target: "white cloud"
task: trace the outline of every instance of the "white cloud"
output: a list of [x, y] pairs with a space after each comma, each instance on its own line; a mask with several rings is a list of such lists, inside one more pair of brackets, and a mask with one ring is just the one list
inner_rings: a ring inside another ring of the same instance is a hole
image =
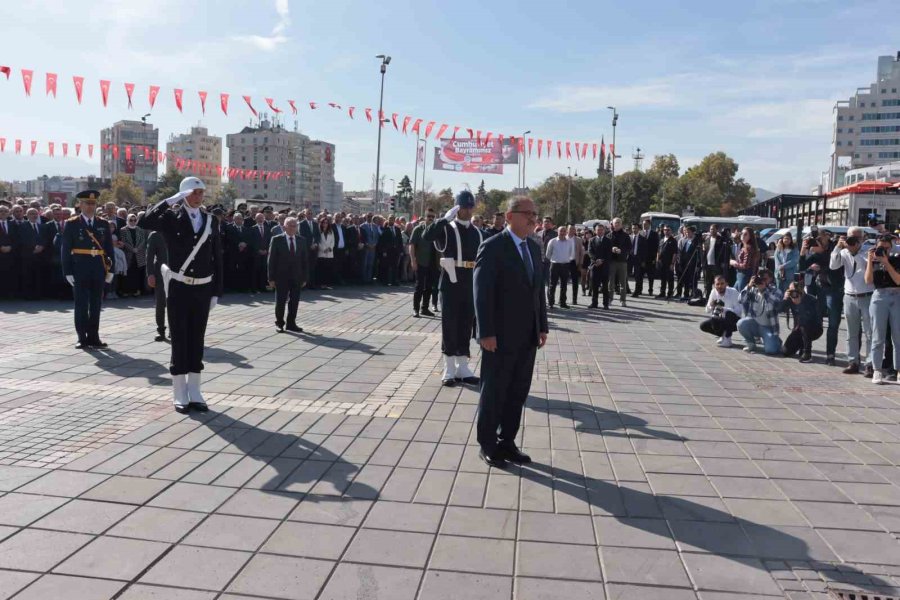
[[604, 110], [609, 106], [627, 106], [631, 107], [650, 106], [668, 106], [674, 104], [676, 96], [669, 82], [661, 82], [618, 87], [612, 86], [560, 86], [549, 96], [539, 99], [528, 106], [530, 108], [542, 108], [564, 113], [590, 112]]
[[714, 119], [719, 123], [731, 129], [742, 130], [746, 136], [754, 138], [790, 137], [813, 133], [828, 135], [832, 120], [832, 109], [835, 100], [827, 99], [805, 99], [791, 101], [750, 104], [733, 109]]
[[285, 33], [291, 23], [288, 0], [275, 0], [275, 9], [279, 18], [270, 36], [254, 35], [240, 35], [232, 36], [232, 40], [252, 45], [263, 51], [270, 52], [289, 40]]

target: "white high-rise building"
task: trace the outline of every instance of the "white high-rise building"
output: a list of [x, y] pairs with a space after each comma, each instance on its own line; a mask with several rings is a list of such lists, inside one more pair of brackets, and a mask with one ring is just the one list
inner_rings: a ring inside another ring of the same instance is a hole
[[229, 168], [286, 172], [287, 175], [274, 179], [242, 179], [238, 177], [230, 178], [238, 192], [238, 197], [262, 202], [268, 200], [289, 205], [295, 208], [302, 208], [304, 204], [302, 185], [302, 176], [304, 171], [303, 154], [304, 142], [310, 140], [306, 135], [286, 129], [263, 118], [258, 127], [246, 127], [239, 133], [226, 135], [226, 144], [229, 150]]
[[211, 203], [218, 195], [222, 180], [218, 173], [217, 168], [222, 166], [222, 137], [209, 135], [207, 128], [198, 126], [192, 128], [188, 134], [172, 135], [166, 145], [167, 159], [171, 168], [175, 163], [175, 157], [205, 163], [210, 166], [199, 171], [189, 170], [184, 175], [194, 175], [201, 179], [206, 186], [205, 198]]
[[[158, 147], [159, 132], [151, 123], [123, 120], [116, 123], [111, 127], [101, 130], [101, 179], [110, 179], [122, 173], [129, 175], [146, 194], [152, 193], [157, 186], [157, 163], [155, 159], [155, 152]], [[146, 156], [143, 148], [147, 148]]]
[[334, 171], [335, 163], [335, 146], [327, 142], [316, 140], [307, 140], [304, 145], [304, 163], [306, 167], [303, 177], [304, 199], [310, 209], [314, 212], [325, 210], [333, 213], [339, 210], [341, 205], [341, 198], [334, 195], [335, 187]]
[[832, 153], [825, 192], [844, 186], [844, 175], [848, 170], [884, 164], [900, 159], [900, 52], [895, 56], [878, 56], [877, 72], [875, 82], [866, 87], [858, 88], [855, 95], [846, 101], [838, 101], [834, 108]]

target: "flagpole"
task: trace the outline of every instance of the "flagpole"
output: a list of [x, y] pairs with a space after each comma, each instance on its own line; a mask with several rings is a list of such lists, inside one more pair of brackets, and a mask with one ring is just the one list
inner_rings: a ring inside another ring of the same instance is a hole
[[415, 193], [417, 192], [418, 162], [418, 148], [419, 144], [417, 139], [414, 166], [414, 184], [412, 189], [413, 193], [413, 196], [411, 200], [412, 210], [415, 210]]
[[426, 213], [425, 212], [425, 177], [427, 162], [427, 139], [425, 138], [423, 148], [423, 170], [422, 185], [423, 183], [422, 192], [422, 214]]

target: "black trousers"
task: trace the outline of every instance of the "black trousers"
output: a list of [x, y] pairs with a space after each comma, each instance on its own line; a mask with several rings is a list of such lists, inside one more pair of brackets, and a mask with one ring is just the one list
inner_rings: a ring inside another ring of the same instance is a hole
[[34, 300], [41, 298], [43, 292], [44, 274], [44, 261], [30, 253], [26, 256], [23, 254], [21, 262], [21, 271], [20, 280], [22, 284], [22, 294], [25, 299]]
[[810, 353], [813, 341], [819, 339], [823, 333], [823, 329], [820, 323], [809, 326], [796, 326], [790, 333], [785, 340], [783, 344], [782, 350], [785, 356], [792, 356], [801, 351], [804, 353]]
[[548, 290], [548, 305], [553, 306], [555, 302], [556, 291], [557, 285], [560, 285], [560, 304], [564, 306], [567, 302], [567, 290], [569, 274], [569, 263], [551, 263], [550, 268], [550, 284]]
[[[473, 270], [457, 268], [457, 283], [453, 284], [447, 281], [441, 283], [442, 339], [442, 353], [449, 356], [470, 356], [470, 341], [473, 336], [475, 314], [472, 278]], [[447, 279], [445, 273], [441, 279]]]
[[284, 311], [287, 304], [287, 325], [296, 326], [296, 322], [301, 286], [299, 281], [291, 282], [276, 282], [276, 303], [275, 308], [276, 326], [281, 327], [285, 326]]
[[335, 247], [333, 254], [332, 281], [332, 285], [337, 284], [344, 285], [344, 264], [346, 260], [347, 250], [344, 248], [339, 249]]
[[722, 273], [721, 269], [717, 266], [708, 265], [704, 267], [704, 272], [703, 276], [704, 280], [704, 286], [705, 296], [709, 296], [716, 276], [721, 275]]
[[166, 330], [166, 316], [167, 302], [161, 274], [156, 276], [156, 286], [154, 289], [155, 311], [155, 315], [157, 330], [160, 335], [164, 335]]
[[733, 333], [737, 330], [737, 323], [739, 319], [735, 313], [730, 311], [726, 311], [723, 317], [713, 317], [701, 322], [700, 327], [701, 331], [720, 337], [731, 337]]
[[536, 345], [524, 345], [518, 348], [507, 349], [502, 347], [502, 339], [497, 351], [482, 353], [481, 384], [477, 425], [477, 439], [481, 447], [488, 451], [492, 451], [498, 446], [514, 443], [520, 427], [523, 407], [529, 393], [537, 349]]
[[167, 311], [170, 329], [171, 351], [170, 374], [177, 375], [192, 373], [199, 373], [203, 368], [204, 342], [212, 294], [212, 283], [193, 286], [172, 280], [169, 285], [167, 304]]
[[334, 283], [334, 270], [335, 258], [324, 258], [320, 257], [315, 260], [316, 264], [316, 284], [318, 287], [327, 286], [332, 286]]
[[399, 260], [399, 254], [395, 251], [389, 251], [379, 256], [380, 264], [379, 270], [381, 283], [389, 285], [396, 285], [398, 282]]
[[251, 291], [257, 292], [264, 291], [268, 285], [267, 280], [267, 255], [260, 255], [256, 253], [253, 258], [251, 278]]
[[577, 293], [581, 278], [580, 275], [579, 267], [574, 260], [569, 263], [569, 279], [572, 290], [572, 296], [573, 304], [577, 304]]
[[104, 287], [104, 271], [99, 272], [86, 277], [77, 277], [73, 290], [75, 307], [74, 316], [75, 326], [79, 341], [98, 341], [101, 306]]
[[415, 273], [416, 283], [413, 300], [414, 306], [414, 310], [417, 314], [420, 310], [420, 307], [428, 308], [432, 292], [434, 272], [432, 268], [427, 266], [418, 266]]
[[592, 306], [598, 306], [598, 297], [602, 295], [604, 306], [608, 306], [607, 291], [609, 278], [607, 264], [600, 266], [592, 266], [590, 269], [590, 281], [592, 302]]
[[679, 289], [683, 289], [683, 296], [693, 297], [694, 293], [697, 288], [697, 280], [698, 276], [697, 269], [691, 264], [683, 270], [679, 284]]
[[670, 267], [659, 266], [659, 272], [658, 272], [661, 283], [661, 287], [660, 294], [668, 297], [672, 297], [674, 290], [674, 270]]
[[640, 296], [643, 292], [643, 281], [645, 277], [648, 279], [649, 285], [649, 294], [653, 295], [653, 289], [655, 277], [655, 265], [651, 262], [637, 262], [635, 265], [635, 270], [634, 274], [635, 280], [635, 288], [634, 293]]

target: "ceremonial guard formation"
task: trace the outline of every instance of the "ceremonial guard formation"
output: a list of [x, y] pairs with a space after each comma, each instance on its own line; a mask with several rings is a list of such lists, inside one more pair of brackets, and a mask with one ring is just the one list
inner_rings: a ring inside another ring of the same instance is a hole
[[181, 181], [180, 192], [149, 209], [140, 220], [139, 227], [162, 233], [168, 253], [168, 260], [160, 269], [164, 290], [167, 300], [167, 311], [171, 341], [171, 357], [170, 372], [173, 377], [173, 398], [176, 412], [184, 414], [191, 408], [203, 412], [208, 409], [200, 390], [203, 365], [204, 341], [209, 312], [216, 304], [223, 288], [223, 270], [221, 237], [211, 233], [219, 230], [217, 217], [200, 210], [203, 202], [204, 183], [196, 177], [188, 177]]
[[73, 289], [75, 307], [74, 318], [78, 341], [76, 348], [83, 349], [104, 348], [108, 346], [99, 339], [100, 315], [104, 284], [113, 280], [113, 242], [109, 224], [105, 219], [94, 216], [100, 193], [95, 190], [86, 190], [77, 194], [76, 198], [82, 214], [68, 219], [64, 228], [61, 249], [61, 263], [64, 276]]
[[481, 380], [469, 369], [470, 341], [473, 337], [475, 313], [473, 290], [473, 276], [478, 249], [483, 240], [483, 233], [470, 222], [476, 200], [470, 191], [464, 190], [456, 196], [455, 206], [425, 230], [424, 239], [434, 244], [441, 257], [439, 263], [442, 270], [440, 278], [441, 317], [442, 325], [442, 351], [444, 355], [445, 365], [442, 381], [444, 386], [453, 386], [458, 382], [477, 384]]

